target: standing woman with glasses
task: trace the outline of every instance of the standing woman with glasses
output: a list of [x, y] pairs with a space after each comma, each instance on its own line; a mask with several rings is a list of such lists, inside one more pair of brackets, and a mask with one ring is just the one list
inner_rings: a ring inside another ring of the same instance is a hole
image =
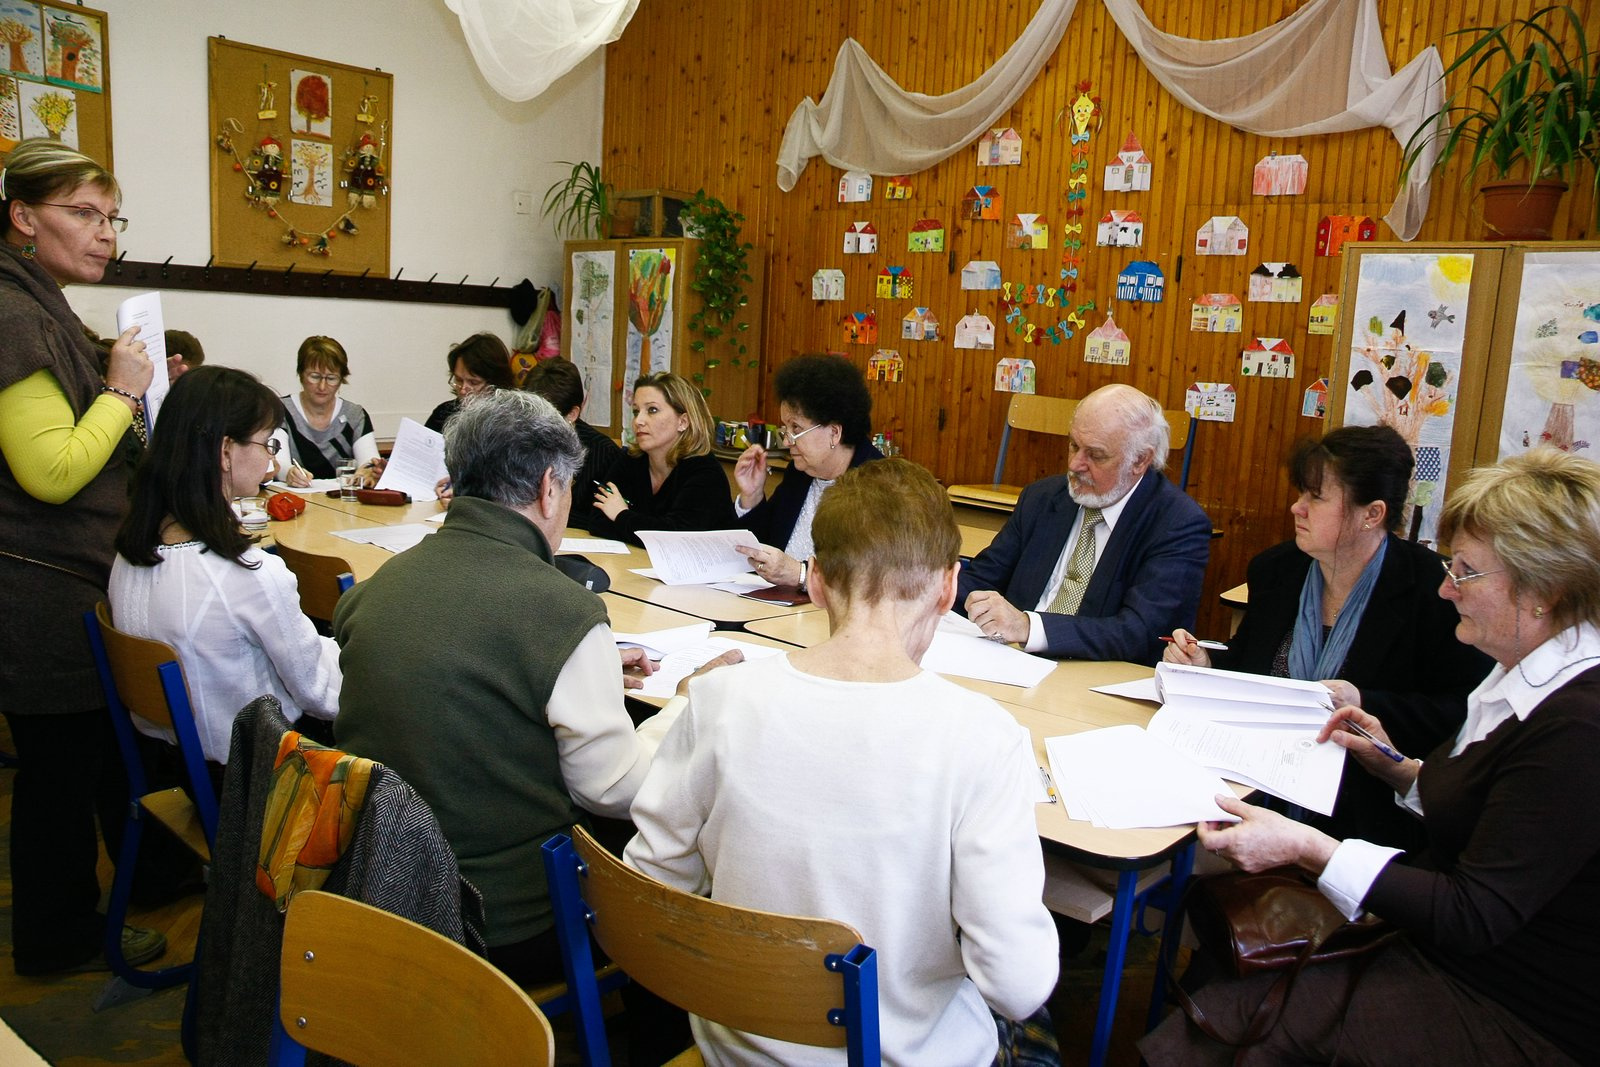
[[735, 508], [742, 524], [762, 541], [760, 548], [738, 550], [751, 558], [754, 571], [776, 585], [802, 585], [802, 564], [812, 553], [811, 526], [822, 494], [847, 470], [884, 456], [871, 442], [871, 397], [860, 369], [843, 356], [810, 354], [796, 357], [779, 368], [774, 383], [779, 402], [781, 443], [788, 448], [789, 467], [771, 498], [765, 498], [767, 452], [760, 444], [751, 445], [740, 457], [733, 472], [739, 492]]
[[510, 367], [511, 354], [504, 342], [493, 334], [485, 332], [475, 334], [449, 349], [446, 360], [449, 371], [448, 385], [453, 397], [435, 408], [425, 423], [428, 429], [442, 432], [444, 424], [469, 397], [499, 389], [515, 388]]
[[689, 380], [671, 372], [658, 372], [637, 379], [633, 395], [635, 443], [631, 451], [617, 462], [606, 481], [594, 487], [595, 515], [589, 529], [598, 536], [620, 538], [639, 545], [638, 530], [696, 531], [733, 528], [735, 521], [728, 480], [719, 461], [711, 453], [713, 422], [701, 392]]
[[[162, 408], [161, 428], [136, 478], [130, 513], [115, 541], [118, 554], [111, 572], [110, 601], [115, 625], [124, 632], [173, 645], [182, 662], [202, 748], [215, 772], [227, 761], [233, 719], [246, 704], [265, 693], [277, 697], [291, 723], [305, 714], [330, 721], [337, 712], [341, 679], [336, 642], [319, 634], [300, 608], [296, 579], [277, 555], [263, 552], [242, 529], [229, 501], [256, 492], [278, 449], [272, 434], [282, 413], [278, 398], [252, 375], [235, 369], [202, 365], [176, 381]], [[165, 731], [141, 726], [141, 732], [173, 742]]]
[[[1426, 752], [1455, 733], [1466, 715], [1466, 696], [1490, 670], [1489, 658], [1454, 638], [1459, 618], [1453, 604], [1437, 597], [1440, 557], [1429, 548], [1398, 537], [1413, 467], [1413, 452], [1398, 432], [1388, 426], [1346, 426], [1295, 446], [1288, 463], [1290, 480], [1299, 495], [1290, 509], [1295, 538], [1257, 554], [1248, 567], [1249, 607], [1227, 649], [1208, 654], [1186, 630], [1175, 630], [1165, 660], [1324, 683], [1338, 708], [1354, 704], [1381, 718], [1403, 752]], [[1331, 819], [1313, 817], [1311, 822], [1338, 836], [1354, 835], [1402, 847], [1421, 844], [1421, 826], [1393, 803], [1389, 790], [1368, 775], [1345, 774]]]
[[[6, 590], [6, 607], [0, 614], [0, 702], [20, 761], [13, 787], [10, 848], [14, 963], [18, 974], [37, 975], [76, 967], [99, 955], [105, 934], [96, 867], [95, 814], [114, 856], [122, 829], [127, 789], [81, 616], [104, 596], [114, 554], [113, 540], [127, 507], [129, 481], [144, 431], [140, 402], [154, 371], [134, 328], [117, 337], [104, 363], [61, 292], [68, 283], [100, 281], [128, 221], [119, 216], [120, 189], [113, 175], [92, 159], [53, 140], [23, 140], [0, 168], [0, 586]], [[128, 928], [122, 939], [130, 964], [150, 960], [165, 949], [160, 934]]]
[[312, 479], [335, 479], [338, 466], [353, 464], [361, 469], [367, 485], [375, 483], [383, 468], [371, 422], [363, 407], [340, 397], [339, 390], [349, 377], [349, 362], [344, 348], [335, 338], [313, 335], [302, 342], [297, 353], [296, 372], [302, 387], [298, 393], [282, 396], [283, 424], [275, 436], [287, 447], [292, 461], [283, 479], [293, 487], [305, 487]]

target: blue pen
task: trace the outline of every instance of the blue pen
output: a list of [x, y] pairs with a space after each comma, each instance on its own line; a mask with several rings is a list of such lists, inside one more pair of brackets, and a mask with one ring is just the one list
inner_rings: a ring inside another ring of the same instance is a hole
[[1404, 762], [1406, 758], [1389, 745], [1381, 741], [1371, 733], [1350, 719], [1345, 719], [1342, 724], [1352, 732], [1368, 740], [1384, 755], [1396, 762]]

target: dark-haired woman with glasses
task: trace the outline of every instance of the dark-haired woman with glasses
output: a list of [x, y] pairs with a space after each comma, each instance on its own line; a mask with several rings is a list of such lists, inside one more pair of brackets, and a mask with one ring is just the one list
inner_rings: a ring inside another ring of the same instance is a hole
[[[68, 283], [97, 283], [116, 254], [116, 237], [125, 227], [116, 177], [95, 161], [57, 141], [32, 138], [16, 145], [0, 170], [0, 588], [5, 589], [5, 610], [0, 613], [0, 701], [19, 760], [11, 808], [12, 952], [17, 973], [35, 976], [78, 966], [99, 955], [105, 934], [96, 869], [95, 817], [114, 855], [124, 819], [126, 785], [81, 618], [104, 595], [114, 553], [113, 539], [127, 507], [128, 483], [144, 430], [140, 402], [154, 371], [134, 328], [122, 333], [103, 358], [61, 292]], [[127, 928], [122, 941], [130, 963], [145, 962], [164, 950], [161, 934]]]
[[515, 387], [510, 368], [510, 351], [500, 337], [482, 331], [451, 347], [446, 358], [449, 373], [447, 383], [453, 398], [437, 406], [426, 420], [425, 427], [442, 433], [444, 424], [468, 398], [500, 388]]
[[[278, 697], [290, 722], [305, 714], [330, 721], [337, 713], [341, 678], [336, 643], [319, 635], [300, 607], [296, 580], [278, 556], [261, 551], [242, 529], [230, 503], [233, 498], [255, 494], [269, 470], [277, 442], [271, 436], [282, 409], [272, 391], [244, 371], [203, 365], [175, 382], [162, 409], [161, 428], [137, 476], [130, 513], [116, 540], [118, 555], [111, 572], [110, 599], [115, 625], [124, 632], [172, 644], [183, 663], [199, 736], [208, 762], [226, 764], [233, 719], [242, 707], [264, 693]], [[151, 726], [142, 732], [173, 740]]]

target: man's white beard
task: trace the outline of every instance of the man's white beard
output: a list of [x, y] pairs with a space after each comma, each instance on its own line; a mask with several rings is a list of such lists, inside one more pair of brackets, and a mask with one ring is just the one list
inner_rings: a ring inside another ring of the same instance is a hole
[[1075, 503], [1081, 507], [1102, 509], [1115, 504], [1126, 496], [1137, 483], [1138, 478], [1131, 475], [1130, 469], [1125, 468], [1120, 474], [1116, 485], [1109, 491], [1102, 493], [1096, 493], [1080, 488], [1078, 476], [1069, 472], [1069, 494]]

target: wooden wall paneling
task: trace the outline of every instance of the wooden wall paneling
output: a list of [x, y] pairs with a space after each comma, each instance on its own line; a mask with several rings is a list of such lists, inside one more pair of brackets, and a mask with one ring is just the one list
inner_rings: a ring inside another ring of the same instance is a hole
[[[909, 90], [938, 95], [969, 83], [993, 63], [1034, 15], [1038, 3], [997, 7], [974, 0], [903, 0], [867, 5], [762, 5], [716, 0], [688, 7], [644, 0], [624, 36], [608, 48], [603, 161], [614, 177], [631, 185], [708, 190], [745, 214], [748, 239], [770, 250], [759, 393], [770, 403], [771, 374], [784, 359], [803, 351], [843, 350], [863, 368], [875, 347], [898, 348], [906, 364], [902, 383], [873, 383], [876, 428], [893, 429], [905, 452], [947, 482], [988, 481], [1009, 396], [992, 392], [993, 364], [1007, 354], [1035, 358], [1040, 393], [1079, 396], [1108, 381], [1128, 381], [1176, 408], [1191, 381], [1228, 381], [1240, 388], [1236, 423], [1201, 425], [1190, 490], [1226, 535], [1215, 544], [1201, 626], [1224, 633], [1227, 619], [1210, 594], [1241, 582], [1250, 556], [1287, 535], [1289, 494], [1280, 462], [1294, 439], [1322, 428], [1299, 413], [1304, 388], [1333, 368], [1336, 339], [1306, 334], [1308, 308], [1322, 292], [1339, 292], [1341, 260], [1313, 257], [1315, 223], [1326, 213], [1384, 216], [1396, 190], [1401, 146], [1383, 128], [1308, 138], [1266, 138], [1237, 131], [1182, 107], [1149, 75], [1100, 2], [1081, 0], [1055, 54], [999, 125], [1014, 125], [1025, 137], [1022, 166], [977, 169], [972, 146], [913, 178], [912, 200], [844, 205], [834, 199], [840, 170], [813, 159], [790, 194], [775, 187], [775, 158], [790, 114], [803, 98], [821, 98], [842, 40], [853, 35], [892, 78]], [[1061, 345], [1023, 349], [1005, 326], [997, 295], [961, 292], [958, 270], [970, 258], [997, 259], [1008, 281], [1024, 272], [1035, 283], [1057, 278], [1070, 162], [1067, 123], [1055, 121], [1086, 77], [1103, 101], [1103, 118], [1092, 142], [1084, 228], [1090, 235], [1080, 287], [1098, 302], [1084, 329]], [[1389, 62], [1397, 69], [1434, 42], [1447, 64], [1467, 43], [1448, 31], [1526, 13], [1524, 0], [1423, 1], [1378, 7]], [[1190, 333], [1189, 304], [1202, 292], [1246, 293], [1248, 272], [1263, 260], [1296, 262], [1304, 277], [1303, 300], [1295, 305], [1245, 304], [1243, 334]], [[1212, 5], [1146, 0], [1143, 6], [1157, 27], [1199, 38], [1239, 37], [1271, 24], [1302, 6], [1297, 0]], [[1008, 211], [1043, 211], [1052, 221], [1049, 253], [1006, 251], [1002, 224], [956, 220], [961, 195], [975, 183], [1001, 187]], [[1477, 237], [1471, 189], [1458, 165], [1438, 174], [1420, 241], [1462, 241]], [[897, 321], [911, 303], [877, 301], [874, 276], [890, 263], [911, 265], [917, 280], [916, 300], [939, 313], [947, 338], [936, 343], [900, 342]], [[1250, 196], [1251, 168], [1268, 151], [1305, 154], [1311, 169], [1305, 196], [1275, 200]], [[1103, 169], [1132, 128], [1155, 164], [1151, 192], [1112, 195], [1100, 189]], [[1294, 380], [1240, 380], [1239, 351], [1254, 336], [1285, 336], [1299, 357]], [[1238, 214], [1252, 227], [1251, 253], [1241, 258], [1192, 256], [1193, 232], [1212, 214]], [[1134, 257], [1158, 262], [1168, 280], [1164, 303], [1143, 307], [1112, 301], [1116, 273]], [[1111, 306], [1133, 344], [1131, 365], [1115, 368], [1083, 363], [1084, 332], [1099, 324]], [[1146, 220], [1146, 243], [1138, 251], [1094, 248], [1091, 226], [1108, 207], [1134, 207]], [[1022, 436], [1013, 447], [1007, 477], [1018, 482], [1061, 469], [1061, 442]], [[976, 307], [997, 321], [995, 352], [958, 352], [949, 339], [957, 319]], [[947, 221], [947, 256], [906, 255], [905, 227], [926, 213]], [[880, 316], [879, 346], [842, 346], [839, 317], [872, 306]], [[881, 229], [878, 255], [844, 257], [839, 248], [846, 223], [870, 218]], [[1587, 238], [1591, 194], [1586, 187], [1568, 194], [1556, 224], [1565, 237]], [[842, 266], [848, 281], [844, 304], [811, 301], [809, 277], [820, 266]], [[1600, 17], [1600, 0], [1577, 0], [1581, 10]], [[1394, 235], [1379, 221], [1380, 240]]]

